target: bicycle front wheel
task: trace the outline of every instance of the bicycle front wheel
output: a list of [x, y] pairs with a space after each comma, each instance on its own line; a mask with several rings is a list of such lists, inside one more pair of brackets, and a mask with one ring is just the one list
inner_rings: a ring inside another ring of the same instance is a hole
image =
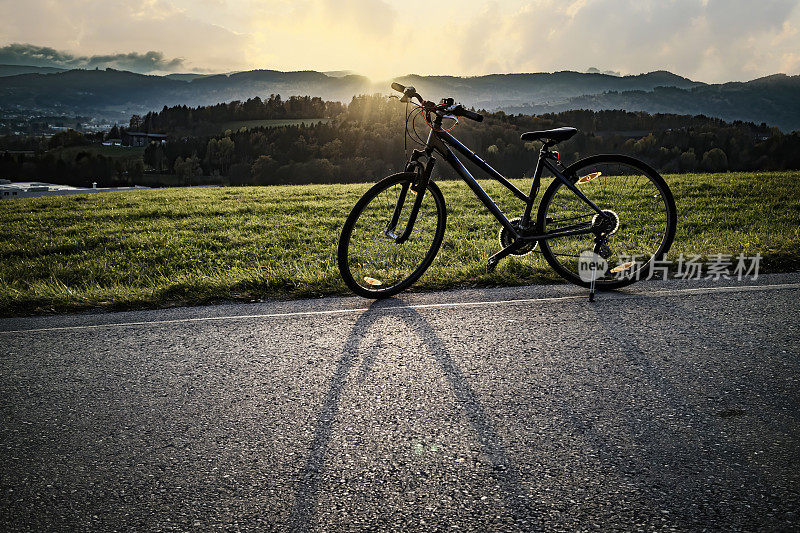
[[404, 234], [417, 195], [410, 189], [416, 177], [415, 173], [400, 173], [385, 178], [372, 187], [356, 204], [343, 227], [338, 248], [338, 266], [344, 282], [354, 293], [367, 298], [383, 298], [399, 293], [413, 284], [431, 264], [442, 242], [446, 223], [446, 210], [443, 195], [434, 182], [429, 182], [409, 237], [404, 243], [398, 243], [395, 237]]
[[599, 207], [608, 216], [606, 220], [600, 219], [595, 211], [559, 180], [553, 181], [542, 198], [537, 217], [538, 226], [548, 232], [604, 224], [602, 244], [598, 247], [594, 232], [540, 241], [542, 253], [550, 265], [566, 280], [582, 286], [590, 286], [590, 272], [585, 271], [586, 261], [581, 259], [581, 254], [597, 252], [605, 262], [596, 272], [596, 288], [611, 289], [622, 287], [647, 276], [655, 260], [662, 259], [670, 247], [675, 235], [677, 223], [676, 207], [672, 193], [664, 180], [653, 168], [633, 158], [621, 155], [597, 155], [579, 161], [567, 168], [564, 175], [574, 180], [576, 187]]

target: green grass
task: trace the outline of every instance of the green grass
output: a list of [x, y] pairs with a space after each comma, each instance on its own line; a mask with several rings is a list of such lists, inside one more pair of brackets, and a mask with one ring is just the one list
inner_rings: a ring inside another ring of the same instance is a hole
[[[155, 190], [0, 201], [0, 227], [4, 228], [0, 249], [0, 314], [7, 315], [69, 311], [97, 307], [117, 309], [203, 303], [220, 300], [307, 296], [346, 293], [336, 266], [335, 255], [340, 227], [356, 200], [370, 184]], [[670, 255], [673, 259], [679, 254], [762, 253], [762, 272], [800, 269], [800, 172], [748, 174], [744, 173], [675, 175], [665, 176], [677, 199], [680, 226]], [[486, 259], [499, 249], [496, 222], [462, 182], [439, 182], [448, 203], [448, 223], [444, 244], [432, 267], [417, 284], [416, 289], [506, 285], [559, 280], [539, 254], [503, 260], [493, 275], [485, 272]], [[495, 182], [483, 183], [509, 216], [518, 214], [517, 201]], [[517, 186], [526, 187], [525, 180], [516, 181]]]

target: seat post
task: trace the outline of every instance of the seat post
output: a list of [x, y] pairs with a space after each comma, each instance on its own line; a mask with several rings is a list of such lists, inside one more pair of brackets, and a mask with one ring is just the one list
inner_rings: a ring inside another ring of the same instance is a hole
[[549, 153], [545, 143], [540, 150], [539, 155], [533, 177], [527, 203], [522, 217], [520, 223], [520, 227], [524, 228], [529, 226], [533, 204], [537, 195], [540, 184], [540, 179], [543, 172], [543, 159], [547, 157]]

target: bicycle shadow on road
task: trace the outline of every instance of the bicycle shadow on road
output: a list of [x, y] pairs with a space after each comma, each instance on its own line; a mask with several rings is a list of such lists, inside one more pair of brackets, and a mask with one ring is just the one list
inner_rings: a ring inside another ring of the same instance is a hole
[[420, 314], [400, 300], [390, 299], [374, 302], [358, 319], [349, 333], [341, 356], [338, 360], [320, 411], [314, 426], [314, 432], [307, 461], [302, 471], [289, 523], [291, 531], [306, 531], [310, 528], [316, 509], [328, 451], [343, 392], [357, 362], [361, 359], [361, 367], [353, 383], [360, 384], [371, 370], [376, 350], [371, 350], [365, 354], [359, 353], [362, 340], [376, 321], [390, 314], [395, 317], [400, 317], [411, 330], [416, 332], [425, 347], [438, 364], [454, 394], [457, 406], [461, 408], [473, 430], [477, 433], [482, 452], [489, 458], [495, 478], [500, 487], [506, 508], [516, 524], [526, 524], [525, 529], [529, 530], [536, 524], [540, 524], [539, 513], [533, 511], [530, 500], [522, 487], [516, 466], [511, 463], [505, 448], [478, 396], [436, 332]]

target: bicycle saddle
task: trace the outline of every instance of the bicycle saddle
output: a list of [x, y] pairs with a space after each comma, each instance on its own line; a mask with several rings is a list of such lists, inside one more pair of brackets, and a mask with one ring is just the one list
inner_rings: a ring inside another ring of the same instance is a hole
[[568, 127], [563, 127], [554, 129], [528, 132], [522, 134], [520, 139], [524, 141], [545, 139], [554, 141], [555, 142], [559, 142], [567, 140], [576, 134], [578, 130], [576, 128]]

